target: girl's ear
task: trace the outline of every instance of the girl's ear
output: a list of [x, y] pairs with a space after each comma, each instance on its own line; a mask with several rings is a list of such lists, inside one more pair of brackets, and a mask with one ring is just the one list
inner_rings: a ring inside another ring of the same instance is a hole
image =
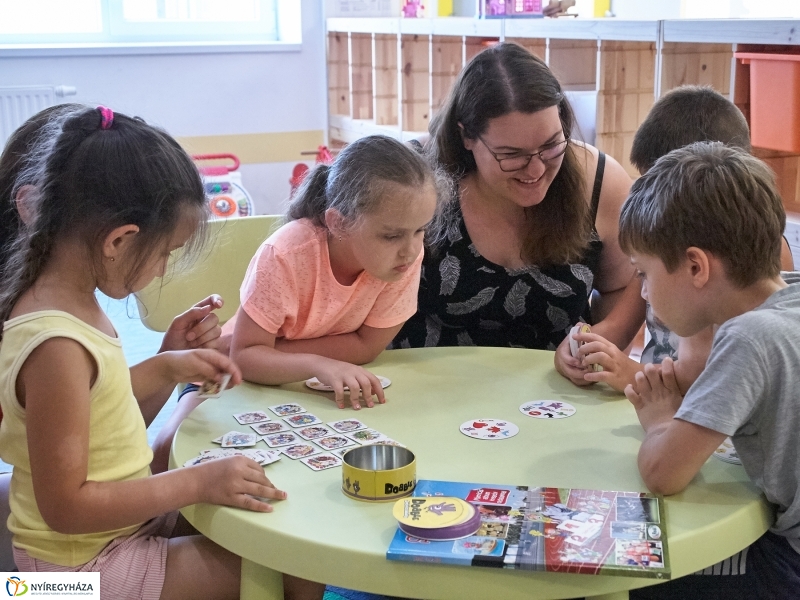
[[345, 219], [341, 213], [335, 208], [328, 208], [325, 212], [324, 218], [327, 229], [334, 237], [340, 237], [346, 231], [345, 223]]
[[35, 190], [34, 186], [30, 185], [22, 185], [17, 191], [15, 197], [15, 202], [16, 208], [22, 222], [27, 226], [31, 226], [35, 218], [35, 210], [33, 204], [33, 193]]
[[123, 254], [130, 247], [139, 231], [139, 227], [132, 224], [128, 224], [116, 228], [107, 234], [104, 240], [102, 250], [104, 259], [115, 260]]

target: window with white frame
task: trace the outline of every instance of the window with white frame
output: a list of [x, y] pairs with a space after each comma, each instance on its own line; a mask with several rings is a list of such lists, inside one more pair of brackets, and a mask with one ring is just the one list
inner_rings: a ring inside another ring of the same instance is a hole
[[271, 42], [299, 43], [300, 0], [23, 0], [0, 0], [0, 44], [44, 45], [55, 44], [152, 44], [225, 42], [236, 43]]

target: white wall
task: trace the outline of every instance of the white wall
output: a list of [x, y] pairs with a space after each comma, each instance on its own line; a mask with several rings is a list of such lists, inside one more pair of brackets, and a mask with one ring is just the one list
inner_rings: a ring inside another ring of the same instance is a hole
[[[76, 87], [78, 93], [63, 100], [94, 104], [104, 104], [120, 112], [138, 115], [179, 137], [319, 130], [327, 130], [327, 96], [325, 80], [325, 30], [320, 0], [302, 0], [302, 50], [298, 52], [226, 53], [139, 55], [9, 57], [0, 51], [0, 86], [31, 85], [66, 85]], [[289, 192], [289, 179], [294, 162], [243, 166], [243, 182], [256, 200], [256, 211], [263, 214], [279, 211]]]

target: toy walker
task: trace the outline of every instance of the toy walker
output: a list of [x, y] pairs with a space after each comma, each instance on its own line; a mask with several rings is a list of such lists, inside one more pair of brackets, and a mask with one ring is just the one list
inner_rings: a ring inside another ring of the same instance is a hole
[[229, 218], [250, 216], [254, 214], [254, 207], [252, 199], [242, 184], [241, 174], [238, 170], [240, 163], [239, 158], [232, 154], [215, 154], [193, 155], [192, 157], [196, 162], [226, 160], [233, 161], [231, 166], [217, 164], [198, 167], [203, 180], [210, 211], [213, 217], [222, 219]]

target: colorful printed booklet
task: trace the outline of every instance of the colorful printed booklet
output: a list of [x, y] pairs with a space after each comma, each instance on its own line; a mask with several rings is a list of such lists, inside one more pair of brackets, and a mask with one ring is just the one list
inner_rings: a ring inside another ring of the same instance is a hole
[[461, 498], [473, 504], [482, 515], [480, 528], [474, 536], [449, 541], [427, 541], [407, 535], [398, 529], [386, 553], [389, 560], [466, 565], [554, 572], [636, 576], [668, 579], [670, 575], [663, 498], [649, 493], [495, 485], [419, 480], [413, 496], [444, 496]]

